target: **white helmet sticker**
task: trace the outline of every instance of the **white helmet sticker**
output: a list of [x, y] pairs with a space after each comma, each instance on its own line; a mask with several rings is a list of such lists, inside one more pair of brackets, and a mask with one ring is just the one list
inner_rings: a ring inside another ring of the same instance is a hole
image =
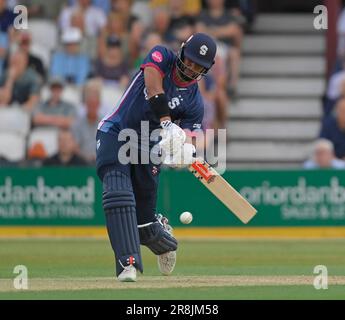
[[208, 50], [208, 47], [206, 45], [202, 45], [200, 48], [200, 52], [199, 53], [204, 56], [205, 56]]

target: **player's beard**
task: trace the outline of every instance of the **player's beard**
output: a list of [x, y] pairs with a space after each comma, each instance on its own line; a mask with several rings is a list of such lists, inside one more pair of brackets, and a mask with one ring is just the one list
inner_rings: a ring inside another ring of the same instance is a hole
[[194, 80], [195, 80], [195, 79], [191, 77], [184, 73], [178, 64], [176, 64], [176, 73], [179, 78], [183, 81], [186, 82], [190, 82]]
[[[200, 72], [196, 72], [187, 67], [184, 63], [179, 57], [178, 60], [176, 62], [176, 71], [177, 75], [181, 80], [185, 82], [189, 82], [197, 80], [197, 81], [201, 79], [204, 74], [203, 72], [199, 73]], [[185, 70], [190, 70], [192, 74], [190, 76], [185, 73]]]

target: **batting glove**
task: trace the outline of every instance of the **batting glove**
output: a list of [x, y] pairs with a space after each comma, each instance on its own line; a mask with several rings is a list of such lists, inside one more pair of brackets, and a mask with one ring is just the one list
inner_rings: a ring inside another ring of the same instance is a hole
[[172, 155], [167, 155], [164, 159], [163, 163], [171, 167], [178, 168], [182, 168], [188, 166], [194, 162], [195, 158], [194, 158], [196, 150], [194, 145], [189, 143], [185, 143], [180, 150], [176, 153]]
[[186, 139], [186, 134], [183, 129], [180, 128], [180, 127], [168, 120], [164, 121], [162, 121], [161, 124], [162, 129], [161, 134], [162, 139], [159, 143], [163, 155], [168, 155], [170, 156], [178, 153], [181, 149]]

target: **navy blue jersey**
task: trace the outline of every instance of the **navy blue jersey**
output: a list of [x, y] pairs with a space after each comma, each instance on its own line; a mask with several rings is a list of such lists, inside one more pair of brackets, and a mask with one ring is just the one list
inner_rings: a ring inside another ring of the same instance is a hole
[[147, 92], [144, 81], [144, 68], [148, 66], [153, 67], [159, 71], [163, 78], [163, 88], [169, 103], [171, 117], [173, 121], [179, 121], [180, 128], [192, 130], [201, 129], [201, 125], [204, 113], [204, 107], [202, 98], [196, 81], [185, 83], [181, 83], [176, 75], [175, 64], [177, 57], [172, 51], [162, 46], [157, 46], [152, 49], [144, 60], [139, 71], [135, 75], [125, 92], [111, 114], [107, 115], [99, 124], [98, 128], [100, 131], [117, 134], [123, 129], [128, 128], [136, 130], [140, 137], [141, 121], [149, 121], [150, 127], [150, 131], [160, 128], [160, 123], [158, 118], [154, 115], [148, 102]]

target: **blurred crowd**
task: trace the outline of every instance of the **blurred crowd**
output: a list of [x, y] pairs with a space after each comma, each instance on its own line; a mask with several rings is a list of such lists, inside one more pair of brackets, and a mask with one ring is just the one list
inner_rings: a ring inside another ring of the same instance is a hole
[[323, 99], [323, 114], [319, 140], [315, 143], [312, 156], [309, 160], [304, 163], [305, 168], [330, 168], [345, 169], [345, 7], [340, 14], [337, 23], [337, 56], [334, 62], [334, 69], [327, 82], [327, 89]]
[[[253, 10], [250, 0], [169, 0], [136, 1], [126, 0], [80, 0], [58, 1], [29, 0], [25, 1], [0, 0], [0, 132], [6, 130], [6, 135], [0, 133], [0, 164], [15, 163], [22, 165], [71, 165], [92, 164], [95, 159], [95, 135], [98, 122], [103, 116], [112, 111], [131, 78], [138, 69], [147, 52], [155, 45], [162, 44], [178, 52], [182, 42], [195, 32], [207, 32], [218, 41], [218, 52], [214, 69], [198, 83], [205, 102], [204, 128], [225, 128], [231, 99], [235, 98], [241, 63], [241, 49], [244, 35], [253, 21]], [[20, 133], [25, 135], [24, 153], [10, 156], [13, 144], [24, 145], [20, 140], [7, 136], [11, 127], [18, 136], [18, 126], [9, 125], [15, 116], [10, 114], [19, 110], [28, 115], [30, 123], [27, 134], [20, 128]], [[17, 29], [13, 27], [16, 16], [13, 9], [18, 4], [26, 5], [29, 13], [27, 29]]]

